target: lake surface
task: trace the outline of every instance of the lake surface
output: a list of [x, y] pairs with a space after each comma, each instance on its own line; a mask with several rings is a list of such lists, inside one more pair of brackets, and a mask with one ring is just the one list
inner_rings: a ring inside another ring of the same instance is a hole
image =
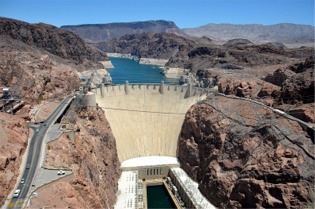
[[168, 209], [175, 209], [176, 207], [168, 193], [164, 185], [158, 185], [156, 186], [147, 186], [147, 199], [148, 207], [149, 209], [153, 208]]
[[140, 64], [132, 60], [124, 58], [118, 58], [110, 57], [110, 59], [112, 63], [115, 68], [111, 69], [107, 69], [110, 74], [112, 78], [112, 83], [115, 84], [123, 84], [127, 80], [131, 83], [160, 83], [163, 79], [164, 83], [173, 83], [178, 84], [178, 79], [170, 79], [164, 78], [166, 77], [159, 72], [161, 72], [161, 68], [157, 66]]

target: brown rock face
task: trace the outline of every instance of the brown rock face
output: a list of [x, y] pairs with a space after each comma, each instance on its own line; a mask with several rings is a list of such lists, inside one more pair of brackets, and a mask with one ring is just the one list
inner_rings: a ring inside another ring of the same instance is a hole
[[[109, 124], [104, 115], [104, 112], [100, 109], [95, 110], [89, 110], [80, 113], [80, 117], [77, 122], [78, 127], [80, 128], [80, 132], [76, 137], [75, 145], [76, 149], [71, 153], [75, 164], [78, 164], [79, 168], [75, 173], [76, 181], [71, 182], [74, 188], [83, 196], [87, 197], [86, 201], [90, 203], [92, 208], [105, 208], [110, 205], [112, 208], [116, 200], [116, 195], [118, 188], [118, 180], [120, 177], [120, 164], [117, 153], [116, 143], [111, 131]], [[92, 184], [91, 189], [95, 190], [96, 196], [83, 190], [87, 187], [83, 184]], [[98, 204], [96, 200], [100, 202]]]
[[45, 24], [30, 24], [16, 20], [4, 18], [0, 18], [0, 88], [5, 87], [9, 87], [15, 90], [15, 92], [25, 100], [31, 103], [35, 101], [39, 102], [44, 99], [50, 99], [70, 94], [73, 90], [78, 88], [79, 84], [79, 79], [77, 75], [77, 71], [101, 68], [103, 67], [97, 62], [103, 60], [108, 60], [108, 57], [102, 52], [93, 47], [88, 45], [76, 35], [70, 32]]
[[218, 91], [227, 95], [235, 95], [239, 97], [244, 97], [258, 100], [262, 100], [264, 102], [268, 105], [273, 105], [276, 98], [280, 91], [280, 87], [264, 81], [253, 76], [249, 76], [237, 75], [233, 74], [231, 75], [227, 75], [223, 76], [218, 79]]
[[[56, 200], [60, 199], [69, 200], [70, 195], [72, 201], [65, 201], [58, 207], [101, 208], [112, 208], [116, 200], [117, 186], [118, 180], [120, 176], [120, 165], [117, 154], [115, 141], [103, 112], [101, 109], [85, 109], [80, 111], [76, 117], [76, 128], [81, 130], [72, 137], [65, 135], [57, 140], [52, 142], [48, 146], [47, 158], [45, 166], [49, 168], [62, 169], [73, 169], [73, 174], [72, 179], [64, 183], [54, 183], [43, 188], [42, 193], [52, 190], [55, 190], [57, 185], [59, 190], [68, 192], [57, 193], [53, 196]], [[36, 199], [33, 204], [41, 207], [49, 205], [53, 206], [49, 199], [40, 200]]]
[[81, 64], [83, 63], [85, 59], [92, 61], [98, 61], [103, 60], [107, 58], [105, 54], [88, 45], [77, 35], [71, 32], [55, 27], [51, 25], [41, 23], [37, 24], [29, 24], [25, 22], [20, 21], [6, 18], [0, 18], [0, 35], [9, 37], [15, 40], [20, 41], [26, 44], [40, 48], [41, 48], [53, 54], [65, 59], [71, 59], [76, 61]]
[[291, 104], [311, 103], [314, 102], [314, 74], [315, 70], [313, 69], [309, 69], [301, 73], [299, 73], [289, 78], [285, 81], [283, 83], [281, 90], [281, 94], [279, 99], [284, 103]]
[[303, 104], [293, 108], [288, 111], [289, 114], [295, 117], [300, 119], [301, 120], [312, 123], [315, 123], [315, 103], [310, 103], [308, 104]]
[[279, 70], [277, 70], [271, 75], [267, 75], [265, 79], [264, 80], [268, 82], [281, 87], [284, 81], [288, 78], [294, 75], [295, 73], [291, 71], [287, 70], [277, 69]]
[[299, 104], [314, 103], [314, 56], [310, 56], [303, 62], [295, 63], [289, 66], [285, 69], [279, 69], [275, 71], [272, 75], [270, 74], [263, 80], [272, 83], [281, 87], [281, 89], [277, 97], [278, 104]]
[[278, 117], [268, 110], [249, 102], [229, 99], [221, 96], [209, 98], [206, 104], [195, 105], [187, 113], [179, 139], [178, 157], [182, 163], [183, 169], [194, 179], [199, 183], [199, 187], [202, 192], [214, 205], [224, 208], [302, 208], [307, 207], [312, 200], [311, 196], [315, 170], [314, 161], [314, 145], [309, 136], [297, 123]]
[[18, 175], [21, 162], [21, 158], [25, 151], [28, 139], [28, 130], [26, 121], [18, 116], [14, 116], [3, 113], [0, 113], [0, 160], [0, 205], [3, 205], [8, 195], [14, 187], [17, 180]]

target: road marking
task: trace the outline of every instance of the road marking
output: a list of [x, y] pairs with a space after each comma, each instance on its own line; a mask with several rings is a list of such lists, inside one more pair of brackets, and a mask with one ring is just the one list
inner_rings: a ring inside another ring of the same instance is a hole
[[14, 207], [15, 203], [10, 203], [6, 206], [9, 208], [10, 207]]
[[23, 206], [24, 202], [19, 202], [15, 205], [19, 206]]

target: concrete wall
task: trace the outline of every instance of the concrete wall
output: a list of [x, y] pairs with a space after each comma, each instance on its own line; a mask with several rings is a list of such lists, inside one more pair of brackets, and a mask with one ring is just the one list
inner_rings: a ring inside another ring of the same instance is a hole
[[101, 108], [105, 111], [105, 115], [109, 122], [116, 140], [119, 158], [122, 163], [125, 160], [142, 156], [169, 156], [176, 157], [177, 141], [185, 115], [190, 106], [200, 100], [206, 97], [204, 90], [192, 88], [188, 86], [161, 85], [127, 84], [123, 85], [100, 87], [96, 92], [96, 101]]
[[199, 190], [198, 187], [198, 183], [192, 180], [185, 172], [185, 171], [180, 168], [171, 168], [169, 174], [171, 181], [171, 183], [168, 178], [168, 183], [173, 189], [172, 191], [177, 198], [180, 197], [182, 201], [184, 201], [186, 208], [197, 209], [216, 209], [203, 195]]

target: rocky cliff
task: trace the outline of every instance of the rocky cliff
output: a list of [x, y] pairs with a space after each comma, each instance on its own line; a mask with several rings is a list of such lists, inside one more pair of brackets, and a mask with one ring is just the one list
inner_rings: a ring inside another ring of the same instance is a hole
[[82, 64], [85, 60], [94, 61], [98, 61], [107, 59], [106, 55], [92, 47], [87, 45], [79, 36], [71, 32], [64, 30], [58, 28], [53, 26], [42, 23], [36, 24], [31, 24], [24, 22], [16, 20], [4, 18], [0, 18], [0, 35], [3, 37], [9, 37], [14, 40], [18, 42], [20, 41], [28, 45], [42, 49], [60, 57], [66, 59], [71, 59], [77, 61], [78, 64]]
[[[76, 121], [72, 124], [67, 117], [62, 119], [62, 123], [71, 124], [74, 128], [74, 130], [78, 130], [73, 137], [68, 134], [64, 134], [56, 140], [48, 144], [48, 148], [46, 160], [44, 167], [51, 169], [72, 169], [73, 174], [66, 179], [62, 179], [42, 187], [37, 192], [37, 196], [33, 198], [30, 203], [30, 208], [50, 206], [60, 208], [112, 208], [116, 200], [117, 187], [117, 183], [120, 176], [120, 165], [117, 154], [115, 140], [112, 134], [111, 130], [102, 110], [93, 108], [84, 108], [71, 115], [71, 121]], [[70, 111], [77, 106], [71, 106]]]
[[75, 34], [46, 24], [30, 24], [16, 20], [4, 18], [0, 18], [0, 87], [4, 86], [12, 88], [24, 99], [32, 101], [52, 98], [68, 94], [74, 89], [78, 87], [79, 80], [76, 72], [82, 70], [102, 68], [98, 61], [108, 60], [106, 54], [87, 44]]
[[1, 186], [0, 195], [0, 206], [3, 205], [8, 195], [13, 189], [16, 182], [19, 171], [20, 165], [22, 161], [22, 157], [25, 151], [28, 141], [29, 130], [26, 122], [22, 114], [16, 115], [11, 115], [4, 113], [0, 113], [0, 168], [0, 188]]
[[156, 21], [130, 22], [126, 23], [120, 23], [98, 24], [77, 25], [69, 26], [61, 26], [61, 28], [71, 31], [77, 34], [82, 38], [88, 41], [93, 42], [106, 41], [115, 38], [123, 36], [127, 34], [134, 34], [146, 32], [154, 33], [169, 32], [179, 33], [179, 29], [177, 27], [174, 22], [162, 20], [158, 20]]
[[182, 131], [179, 137], [178, 150], [178, 157], [184, 170], [199, 183], [200, 190], [212, 203], [221, 208], [300, 208], [313, 207], [314, 201], [314, 159], [315, 155], [313, 138], [297, 123], [286, 119], [256, 104], [246, 101], [226, 98], [221, 96], [212, 96], [202, 104], [194, 105], [188, 112], [182, 127]]

